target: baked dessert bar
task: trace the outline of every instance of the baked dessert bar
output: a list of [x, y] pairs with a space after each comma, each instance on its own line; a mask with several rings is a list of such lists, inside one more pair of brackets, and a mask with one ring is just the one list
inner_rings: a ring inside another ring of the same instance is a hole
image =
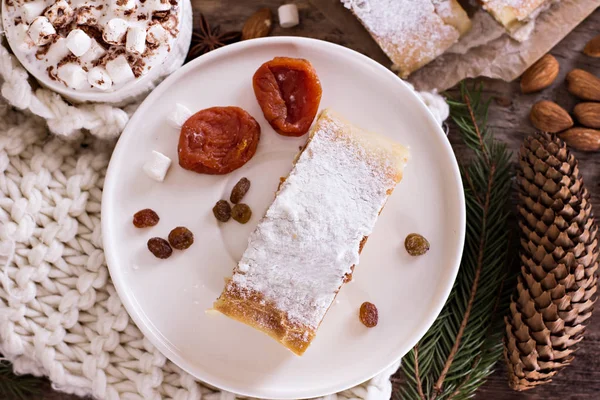
[[400, 74], [404, 78], [440, 55], [457, 41], [465, 33], [470, 29], [471, 23], [465, 11], [456, 0], [341, 0], [344, 6], [352, 11], [394, 63]]
[[507, 30], [511, 32], [516, 30], [532, 19], [536, 17], [539, 12], [546, 8], [545, 6], [550, 5], [554, 0], [479, 0], [484, 8], [499, 22], [506, 27]]
[[364, 131], [352, 125], [330, 110], [323, 110], [310, 133], [307, 145], [299, 155], [289, 176], [282, 182], [273, 202], [249, 239], [248, 246], [234, 272], [214, 306], [215, 310], [266, 333], [298, 355], [302, 355], [315, 337], [317, 330], [343, 283], [349, 281], [362, 249], [388, 197], [401, 179], [409, 155], [406, 148], [382, 136]]

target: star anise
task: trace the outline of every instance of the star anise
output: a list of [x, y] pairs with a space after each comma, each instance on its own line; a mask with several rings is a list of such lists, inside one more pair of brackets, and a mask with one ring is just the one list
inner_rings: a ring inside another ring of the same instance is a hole
[[200, 14], [200, 25], [198, 30], [192, 33], [192, 44], [187, 57], [187, 61], [189, 61], [213, 50], [238, 41], [241, 39], [241, 32], [237, 31], [232, 31], [221, 33], [218, 25], [212, 28], [207, 21], [203, 14]]

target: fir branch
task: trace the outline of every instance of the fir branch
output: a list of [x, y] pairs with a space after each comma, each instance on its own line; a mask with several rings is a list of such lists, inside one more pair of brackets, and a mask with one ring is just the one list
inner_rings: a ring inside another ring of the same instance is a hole
[[495, 140], [487, 124], [490, 100], [483, 100], [481, 86], [470, 92], [463, 83], [459, 100], [448, 100], [452, 118], [459, 130], [463, 141], [475, 154], [469, 165], [460, 164], [460, 168], [464, 186], [467, 216], [465, 245], [459, 273], [450, 296], [439, 317], [427, 333], [403, 360], [402, 369], [405, 378], [396, 394], [397, 399], [410, 400], [460, 400], [470, 398], [493, 371], [493, 367], [502, 354], [503, 315], [508, 307], [509, 295], [513, 287], [513, 279], [508, 279], [508, 268], [513, 258], [507, 248], [511, 242], [508, 233], [508, 220], [510, 213], [508, 202], [511, 185], [510, 155], [505, 145]]
[[39, 395], [41, 391], [40, 386], [44, 379], [35, 377], [31, 375], [15, 375], [12, 368], [12, 364], [8, 361], [4, 359], [0, 359], [0, 399], [13, 400], [25, 400], [32, 399], [34, 395]]

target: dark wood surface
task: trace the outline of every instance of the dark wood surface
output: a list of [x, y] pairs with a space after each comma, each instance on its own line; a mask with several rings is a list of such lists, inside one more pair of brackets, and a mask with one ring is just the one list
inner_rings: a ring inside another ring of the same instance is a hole
[[[575, 98], [568, 94], [563, 83], [565, 74], [576, 66], [600, 74], [600, 59], [593, 59], [583, 55], [581, 51], [588, 40], [600, 32], [600, 9], [593, 14], [550, 52], [557, 57], [561, 65], [560, 76], [551, 88], [535, 95], [521, 95], [518, 82], [510, 83], [483, 79], [485, 93], [496, 98], [491, 107], [489, 120], [497, 138], [506, 142], [513, 151], [517, 152], [523, 138], [533, 130], [527, 118], [531, 105], [541, 99], [549, 99], [557, 102], [570, 111], [576, 102]], [[483, 400], [536, 400], [569, 399], [573, 400], [600, 399], [600, 316], [595, 315], [589, 323], [585, 338], [576, 354], [573, 364], [561, 372], [552, 383], [524, 393], [514, 392], [507, 387], [503, 363], [498, 363], [498, 370], [478, 393], [476, 398]], [[314, 37], [343, 45], [365, 54], [387, 66], [391, 63], [360, 24], [337, 0], [295, 0], [301, 12], [301, 25], [290, 29], [280, 29], [276, 23], [272, 34]], [[196, 22], [201, 11], [212, 25], [220, 25], [223, 30], [241, 30], [243, 23], [253, 12], [262, 7], [269, 7], [276, 16], [277, 8], [285, 1], [277, 0], [263, 0], [259, 2], [240, 0], [192, 0]], [[590, 154], [576, 152], [585, 181], [592, 195], [592, 200], [596, 213], [600, 213], [600, 153]], [[52, 392], [49, 386], [41, 398], [51, 400], [74, 400], [73, 396]], [[464, 157], [465, 148], [459, 143], [455, 132], [450, 132], [450, 139], [459, 158]]]

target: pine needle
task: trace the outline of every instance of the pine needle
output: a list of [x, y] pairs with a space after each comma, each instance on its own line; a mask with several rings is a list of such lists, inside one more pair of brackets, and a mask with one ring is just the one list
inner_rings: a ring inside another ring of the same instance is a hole
[[0, 360], [0, 399], [7, 400], [30, 400], [35, 396], [41, 394], [40, 386], [44, 379], [29, 375], [15, 375], [12, 368], [12, 364], [6, 360]]
[[512, 261], [508, 223], [510, 208], [508, 204], [511, 186], [510, 154], [505, 145], [495, 140], [487, 125], [488, 111], [490, 100], [483, 100], [481, 85], [471, 92], [463, 82], [458, 100], [449, 100], [452, 119], [459, 129], [463, 142], [472, 150], [474, 157], [468, 165], [460, 165], [466, 201], [467, 219], [465, 245], [459, 272], [451, 294], [440, 315], [428, 332], [403, 359], [402, 368], [405, 379], [395, 394], [396, 399], [409, 400], [459, 400], [471, 398], [492, 372], [495, 364], [502, 354], [503, 316], [508, 308], [509, 298], [514, 281], [508, 272]]

